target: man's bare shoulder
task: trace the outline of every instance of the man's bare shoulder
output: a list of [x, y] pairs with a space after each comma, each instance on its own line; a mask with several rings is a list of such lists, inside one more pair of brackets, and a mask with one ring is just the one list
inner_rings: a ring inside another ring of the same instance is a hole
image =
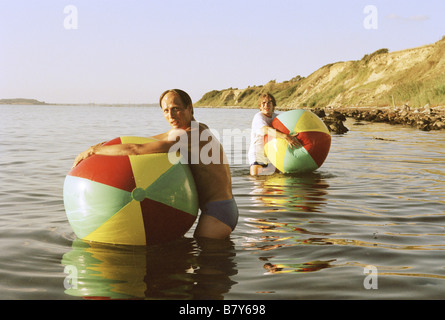
[[168, 141], [173, 139], [182, 134], [186, 134], [186, 130], [180, 129], [172, 129], [164, 133], [158, 134], [160, 135], [152, 136], [151, 138], [162, 141]]
[[150, 138], [158, 140], [165, 140], [165, 137], [168, 136], [168, 132], [164, 133], [163, 133], [153, 136], [150, 137]]

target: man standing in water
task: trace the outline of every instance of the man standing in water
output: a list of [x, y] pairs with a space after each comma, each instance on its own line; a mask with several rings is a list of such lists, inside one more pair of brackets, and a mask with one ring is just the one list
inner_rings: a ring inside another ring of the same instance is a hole
[[274, 173], [276, 169], [264, 153], [264, 136], [269, 135], [283, 139], [287, 142], [290, 147], [297, 147], [301, 145], [295, 136], [286, 134], [276, 130], [272, 126], [272, 121], [278, 115], [274, 112], [276, 105], [276, 99], [269, 93], [265, 93], [260, 95], [258, 103], [260, 111], [256, 113], [252, 121], [251, 140], [248, 155], [250, 166], [250, 173], [252, 176], [261, 175], [269, 175]]
[[[234, 229], [238, 220], [238, 208], [233, 196], [230, 170], [226, 156], [220, 142], [211, 134], [209, 129], [205, 124], [196, 122], [193, 115], [193, 105], [190, 96], [184, 91], [177, 89], [165, 91], [160, 98], [160, 105], [165, 118], [172, 128], [169, 131], [153, 137], [156, 141], [143, 144], [123, 144], [104, 146], [100, 144], [91, 147], [76, 157], [73, 167], [88, 157], [95, 154], [112, 156], [127, 155], [137, 155], [157, 153], [167, 153], [174, 147], [182, 153], [187, 159], [197, 187], [199, 203], [201, 213], [198, 224], [194, 233], [195, 237], [201, 237], [219, 239], [226, 239]], [[196, 135], [199, 139], [193, 139]]]

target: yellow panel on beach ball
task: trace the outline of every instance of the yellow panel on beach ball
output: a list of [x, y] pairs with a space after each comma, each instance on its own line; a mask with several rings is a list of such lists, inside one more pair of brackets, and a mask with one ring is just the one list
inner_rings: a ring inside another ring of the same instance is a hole
[[[136, 187], [145, 189], [149, 186], [155, 181], [163, 174], [174, 165], [169, 161], [169, 157], [167, 153], [158, 153], [156, 154], [149, 154], [145, 155], [129, 156], [130, 161], [135, 181]], [[156, 170], [147, 170], [147, 163], [150, 163], [151, 168], [156, 168]]]
[[144, 144], [149, 142], [158, 141], [157, 139], [146, 137], [128, 136], [127, 136], [120, 137], [120, 139], [122, 144], [127, 144], [131, 143], [136, 144]]
[[282, 172], [284, 171], [284, 162], [288, 145], [287, 143], [284, 139], [278, 138], [270, 140], [266, 143], [264, 147], [265, 153], [271, 162], [272, 163], [273, 163], [276, 168]]
[[114, 243], [134, 245], [146, 245], [146, 238], [140, 203], [134, 200], [133, 200], [98, 228], [83, 239], [85, 240], [109, 243]]
[[[144, 189], [151, 185], [156, 180], [174, 164], [171, 162], [167, 153], [158, 153], [154, 154], [141, 155], [133, 156], [129, 156], [130, 161], [136, 186]], [[129, 136], [121, 137], [122, 144], [134, 143], [135, 144], [143, 144], [151, 142], [157, 141], [157, 139], [142, 137]], [[156, 170], [147, 170], [147, 163], [150, 163], [150, 168], [156, 168]]]
[[296, 123], [296, 124], [293, 131], [297, 132], [318, 131], [330, 134], [329, 130], [322, 120], [317, 116], [314, 113], [306, 111], [301, 115]]

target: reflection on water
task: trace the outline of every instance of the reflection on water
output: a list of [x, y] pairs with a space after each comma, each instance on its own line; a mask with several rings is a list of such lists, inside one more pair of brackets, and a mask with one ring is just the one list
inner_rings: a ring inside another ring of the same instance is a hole
[[[301, 226], [306, 225], [307, 219], [302, 219], [301, 213], [315, 213], [320, 212], [322, 207], [326, 202], [327, 189], [330, 187], [323, 178], [321, 174], [313, 172], [305, 175], [287, 175], [277, 174], [252, 178], [254, 187], [250, 193], [253, 204], [253, 208], [257, 207], [261, 208], [261, 213], [277, 213], [277, 215], [268, 215], [268, 218], [262, 218], [263, 214], [255, 218], [248, 219], [249, 225], [263, 232], [276, 234], [275, 240], [280, 240], [279, 233], [286, 237], [290, 235], [307, 234], [326, 236], [328, 233], [311, 232]], [[270, 234], [266, 237], [270, 240]]]
[[322, 269], [331, 267], [330, 262], [335, 261], [334, 259], [329, 261], [312, 261], [303, 263], [289, 264], [277, 264], [265, 263], [264, 268], [270, 273], [279, 273], [300, 272], [310, 272], [317, 271]]
[[88, 242], [77, 239], [73, 242], [72, 250], [63, 255], [62, 263], [68, 275], [64, 283], [66, 289], [65, 293], [69, 295], [91, 299], [206, 299], [219, 300], [236, 283], [229, 278], [237, 273], [235, 264], [233, 260], [235, 254], [232, 241], [198, 240], [184, 238], [170, 243], [157, 246], [122, 246]]
[[263, 207], [264, 205], [274, 211], [280, 211], [291, 210], [296, 212], [300, 211], [313, 212], [318, 212], [320, 206], [327, 202], [326, 196], [329, 186], [319, 173], [315, 172], [311, 172], [303, 175], [279, 174], [275, 174], [268, 176], [261, 176], [253, 178], [253, 187], [250, 193], [257, 206]]
[[[302, 227], [307, 224], [307, 219], [301, 219], [301, 213], [314, 213], [321, 212], [323, 206], [327, 201], [326, 196], [329, 185], [320, 173], [316, 172], [296, 175], [290, 174], [277, 174], [266, 176], [252, 177], [253, 187], [250, 196], [255, 205], [262, 208], [262, 212], [279, 213], [278, 217], [270, 214], [268, 218], [248, 218], [248, 225], [253, 228], [251, 232], [261, 234], [255, 238], [250, 237], [244, 245], [244, 250], [263, 251], [270, 251], [275, 249], [300, 245], [322, 245], [331, 243], [320, 237], [330, 236], [327, 232], [314, 232]], [[259, 256], [259, 260], [266, 262], [263, 267], [270, 273], [311, 272], [331, 267], [330, 263], [336, 260], [322, 261], [311, 261], [296, 263], [273, 263], [274, 257]], [[311, 235], [311, 238], [300, 237], [302, 235]]]

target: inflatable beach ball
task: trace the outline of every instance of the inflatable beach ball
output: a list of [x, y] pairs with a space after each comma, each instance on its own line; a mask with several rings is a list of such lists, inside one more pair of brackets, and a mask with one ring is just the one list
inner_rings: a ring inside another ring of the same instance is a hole
[[[198, 212], [198, 201], [196, 187], [189, 166], [183, 163], [178, 154], [172, 156], [167, 153], [130, 156], [108, 156], [94, 155], [86, 159], [68, 173], [65, 180], [63, 192], [65, 209], [70, 224], [77, 237], [85, 240], [115, 244], [138, 245], [154, 244], [171, 240], [182, 237], [191, 227], [196, 219]], [[105, 145], [132, 143], [146, 143], [154, 140], [149, 138], [133, 137], [120, 137], [106, 143]]]
[[319, 168], [325, 160], [329, 152], [331, 143], [331, 136], [327, 127], [320, 118], [309, 110], [297, 109], [279, 114], [272, 122], [272, 127], [286, 134], [293, 134], [298, 133], [297, 138], [302, 146], [295, 148], [290, 148], [285, 140], [269, 136], [265, 136], [265, 153], [269, 160], [283, 173], [300, 173], [313, 171]]

